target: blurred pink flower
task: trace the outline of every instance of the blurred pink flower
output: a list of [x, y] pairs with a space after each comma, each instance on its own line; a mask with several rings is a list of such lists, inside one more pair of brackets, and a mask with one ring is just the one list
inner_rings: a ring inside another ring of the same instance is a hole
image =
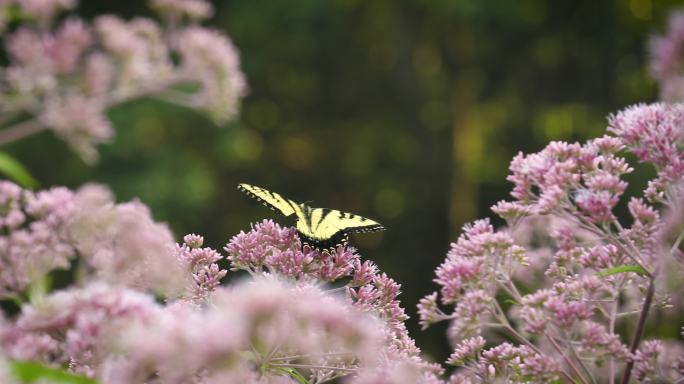
[[141, 290], [154, 292], [169, 297], [182, 296], [191, 284], [191, 275], [187, 267], [176, 255], [176, 246], [172, 235], [167, 226], [153, 221], [148, 208], [139, 201], [120, 204], [115, 204], [109, 191], [100, 186], [87, 186], [79, 190], [77, 197], [78, 211], [70, 224], [70, 229], [75, 246], [89, 267], [93, 269], [93, 278], [115, 284], [121, 284]]
[[206, 249], [194, 251], [205, 256], [203, 260], [190, 266], [178, 258], [172, 235], [166, 226], [153, 221], [146, 206], [137, 201], [121, 204], [115, 204], [110, 192], [104, 187], [92, 185], [84, 186], [75, 193], [65, 188], [59, 187], [37, 192], [26, 191], [11, 183], [2, 181], [0, 185], [0, 205], [7, 207], [0, 214], [0, 224], [5, 231], [0, 237], [0, 295], [5, 296], [21, 295], [33, 283], [38, 281], [55, 268], [68, 269], [73, 258], [78, 254], [83, 262], [82, 278], [106, 281], [160, 294], [169, 297], [184, 296], [196, 284], [208, 291], [212, 290], [225, 273], [211, 267], [218, 254]]
[[239, 67], [239, 54], [228, 37], [214, 30], [193, 26], [180, 31], [175, 38], [174, 46], [181, 56], [182, 66], [185, 76], [201, 84], [201, 91], [193, 96], [192, 101], [195, 106], [206, 110], [215, 121], [220, 122], [228, 121], [237, 115], [240, 101], [247, 91], [246, 81]]
[[22, 9], [25, 12], [40, 23], [45, 24], [51, 21], [59, 11], [70, 9], [75, 7], [78, 1], [74, 0], [19, 0], [18, 2]]
[[[242, 377], [251, 377], [245, 372], [273, 372], [267, 376], [279, 376], [277, 367], [304, 366], [311, 365], [311, 376], [326, 366], [344, 368], [331, 372], [344, 376], [362, 366], [375, 366], [380, 342], [374, 321], [343, 302], [310, 285], [291, 285], [272, 278], [261, 278], [251, 282], [244, 282], [230, 288], [220, 288], [211, 296], [210, 305], [202, 309], [181, 305], [169, 306], [152, 321], [133, 326], [113, 342], [114, 351], [121, 351], [121, 357], [113, 356], [102, 383], [107, 384], [139, 382], [154, 373], [157, 378], [149, 383], [189, 382], [204, 383], [203, 376], [210, 382], [218, 377], [232, 376], [239, 372]], [[235, 361], [235, 364], [223, 364], [228, 361]]]
[[24, 306], [20, 315], [14, 323], [3, 326], [0, 330], [0, 347], [11, 358], [25, 360], [35, 360], [52, 365], [68, 364], [71, 370], [93, 377], [96, 373], [96, 369], [107, 355], [107, 350], [103, 349], [108, 338], [112, 337], [117, 330], [129, 322], [137, 322], [148, 318], [159, 309], [153, 297], [123, 288], [115, 288], [99, 283], [61, 291], [47, 297], [39, 303]]
[[681, 72], [682, 64], [684, 57], [684, 12], [680, 11], [670, 13], [667, 32], [663, 35], [657, 35], [652, 37], [649, 45], [650, 59], [649, 65], [651, 74], [660, 84], [660, 88], [661, 99], [668, 101], [679, 101], [684, 100], [684, 73]]
[[75, 195], [67, 189], [59, 187], [35, 193], [23, 190], [14, 184], [6, 181], [0, 181], [0, 205], [7, 208], [0, 213], [0, 222], [5, 227], [0, 239], [0, 296], [11, 296], [20, 294], [33, 282], [41, 278], [51, 270], [57, 268], [67, 269], [71, 259], [75, 254], [75, 250], [69, 240], [70, 236], [67, 227], [76, 210]]
[[[151, 96], [183, 106], [205, 111], [218, 123], [224, 123], [237, 116], [241, 98], [246, 94], [246, 81], [240, 69], [239, 56], [229, 38], [220, 32], [196, 24], [213, 13], [211, 3], [201, 0], [153, 0], [150, 5], [162, 16], [161, 22], [151, 18], [137, 17], [127, 21], [111, 14], [96, 17], [92, 25], [72, 15], [64, 19], [57, 17], [59, 12], [75, 7], [76, 0], [20, 0], [17, 4], [29, 17], [16, 25], [9, 25], [5, 41], [8, 63], [0, 69], [3, 109], [9, 115], [24, 116], [0, 131], [0, 143], [7, 143], [41, 131], [45, 128], [51, 129], [88, 163], [97, 161], [97, 146], [109, 140], [115, 134], [104, 112], [111, 107], [135, 98]], [[0, 8], [0, 29], [5, 27], [1, 15], [5, 12]], [[195, 85], [182, 90], [179, 85]]]
[[94, 99], [78, 94], [72, 94], [59, 98], [51, 99], [46, 102], [45, 110], [40, 119], [46, 125], [52, 127], [56, 134], [66, 141], [87, 163], [92, 163], [98, 160], [96, 145], [109, 141], [113, 135], [113, 130], [104, 113], [103, 106]]

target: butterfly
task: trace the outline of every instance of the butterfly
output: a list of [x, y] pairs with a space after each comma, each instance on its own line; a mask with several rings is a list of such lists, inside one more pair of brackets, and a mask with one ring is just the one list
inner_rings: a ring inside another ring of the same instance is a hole
[[349, 233], [365, 233], [386, 230], [382, 225], [373, 220], [353, 214], [326, 208], [313, 208], [304, 203], [298, 203], [277, 193], [269, 191], [263, 188], [242, 183], [238, 185], [238, 189], [270, 208], [281, 213], [287, 217], [296, 215], [296, 228], [302, 243], [321, 250], [332, 249], [347, 244]]

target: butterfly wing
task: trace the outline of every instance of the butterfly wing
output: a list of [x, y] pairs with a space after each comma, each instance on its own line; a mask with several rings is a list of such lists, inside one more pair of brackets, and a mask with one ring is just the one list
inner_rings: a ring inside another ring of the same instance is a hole
[[263, 188], [242, 183], [238, 185], [238, 189], [245, 193], [249, 196], [261, 202], [266, 206], [281, 213], [286, 216], [290, 216], [294, 213], [298, 213], [302, 211], [300, 205], [293, 201], [284, 197], [277, 193], [269, 191]]
[[309, 223], [305, 228], [301, 228], [300, 231], [305, 230], [304, 234], [312, 238], [317, 239], [326, 240], [331, 238], [342, 231], [347, 233], [352, 232], [372, 232], [381, 231], [385, 229], [382, 225], [375, 221], [364, 217], [336, 210], [324, 208], [316, 208], [311, 210]]

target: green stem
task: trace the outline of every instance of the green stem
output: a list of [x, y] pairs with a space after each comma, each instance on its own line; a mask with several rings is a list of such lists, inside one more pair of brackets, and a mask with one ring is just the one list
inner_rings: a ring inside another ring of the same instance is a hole
[[[580, 381], [585, 384], [588, 384], [587, 380], [583, 376], [573, 361], [563, 352], [561, 348], [554, 339], [554, 338], [546, 334], [546, 337], [554, 348], [562, 357], [570, 367], [577, 376]], [[571, 379], [571, 383], [576, 381]]]
[[[616, 320], [617, 316], [618, 304], [617, 297], [614, 297], [614, 301], [611, 307], [610, 317], [609, 324], [609, 330], [611, 334], [614, 334]], [[615, 381], [615, 360], [612, 354], [609, 360], [609, 384], [613, 384]]]
[[330, 366], [311, 365], [303, 364], [279, 364], [275, 363], [273, 364], [269, 364], [269, 366], [274, 367], [294, 368], [309, 369], [327, 370], [343, 372], [353, 373], [357, 371], [357, 369], [350, 368], [346, 368]]
[[[634, 337], [631, 344], [630, 351], [633, 355], [637, 350], [643, 334], [649, 311], [652, 303], [655, 291], [654, 283], [654, 279], [651, 277], [644, 302], [637, 327]], [[621, 383], [626, 384], [629, 382], [634, 364], [634, 361], [630, 359], [626, 365], [624, 374]]]

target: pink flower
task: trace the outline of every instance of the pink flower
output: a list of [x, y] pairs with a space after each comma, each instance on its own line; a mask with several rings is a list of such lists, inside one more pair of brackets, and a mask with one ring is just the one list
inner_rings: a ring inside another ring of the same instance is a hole
[[73, 8], [76, 4], [76, 0], [21, 0], [19, 3], [22, 9], [29, 15], [41, 23], [44, 24], [48, 23], [59, 11]]
[[56, 134], [68, 142], [73, 149], [87, 162], [92, 163], [98, 159], [96, 145], [109, 141], [113, 134], [113, 129], [104, 114], [103, 107], [94, 99], [90, 99], [78, 94], [71, 94], [61, 98], [53, 98], [46, 103], [45, 110], [41, 118], [42, 123], [54, 130]]
[[454, 351], [447, 360], [447, 364], [454, 365], [465, 365], [468, 361], [476, 359], [484, 347], [486, 343], [485, 339], [480, 336], [467, 339], [460, 342], [454, 349]]
[[[270, 367], [288, 367], [290, 363], [323, 366], [337, 364], [353, 372], [360, 366], [375, 367], [380, 345], [375, 324], [372, 319], [351, 308], [349, 304], [336, 299], [309, 285], [292, 285], [274, 280], [258, 279], [252, 282], [239, 284], [231, 288], [219, 288], [211, 297], [211, 305], [198, 310], [184, 305], [166, 307], [153, 321], [138, 323], [124, 332], [123, 336], [113, 341], [114, 350], [121, 351], [121, 357], [112, 356], [109, 369], [103, 382], [107, 384], [137, 382], [155, 376], [149, 383], [192, 382], [199, 377], [217, 378], [249, 372], [278, 376], [277, 370]], [[319, 369], [313, 368], [312, 378]], [[235, 364], [224, 364], [231, 360]], [[336, 352], [341, 358], [334, 358]]]
[[37, 360], [50, 364], [55, 363], [59, 364], [68, 363], [72, 370], [94, 376], [96, 368], [105, 356], [103, 348], [106, 340], [120, 327], [130, 322], [141, 321], [150, 317], [158, 308], [153, 297], [125, 289], [111, 287], [100, 283], [96, 283], [85, 287], [61, 291], [49, 296], [40, 304], [23, 306], [21, 315], [14, 323], [3, 328], [0, 334], [0, 345], [11, 358]]
[[231, 262], [232, 269], [261, 270], [270, 255], [288, 250], [302, 249], [294, 229], [281, 227], [270, 220], [265, 220], [260, 223], [254, 224], [251, 231], [247, 233], [241, 231], [238, 235], [234, 236], [224, 248], [228, 255], [227, 259]]
[[0, 223], [4, 224], [5, 233], [0, 236], [0, 296], [19, 294], [33, 282], [43, 277], [52, 270], [58, 268], [67, 268], [75, 253], [68, 229], [68, 225], [76, 211], [75, 195], [66, 188], [55, 188], [35, 193], [25, 191], [12, 183], [4, 181], [0, 183], [0, 206], [7, 207], [0, 212]]
[[676, 144], [681, 140], [681, 130], [684, 123], [684, 107], [677, 104], [654, 103], [649, 105], [639, 104], [627, 108], [610, 117], [608, 131], [617, 135], [626, 147], [638, 157], [640, 161], [651, 163], [661, 169], [668, 166], [674, 166], [680, 170], [682, 161]]
[[427, 329], [429, 325], [441, 319], [438, 315], [439, 311], [437, 300], [438, 296], [438, 292], [433, 292], [433, 293], [422, 298], [419, 302], [417, 306], [418, 310], [419, 320], [422, 329]]
[[224, 257], [214, 249], [207, 247], [203, 248], [201, 247], [204, 241], [203, 237], [195, 234], [189, 234], [184, 237], [184, 244], [176, 244], [176, 256], [192, 274], [193, 283], [191, 287], [187, 288], [185, 295], [196, 301], [201, 301], [207, 299], [210, 294], [218, 287], [222, 278], [226, 276], [227, 270], [220, 268], [217, 262]]
[[[13, 14], [16, 7], [24, 17], [5, 39], [8, 62], [0, 71], [4, 91], [2, 97], [4, 109], [22, 118], [13, 125], [20, 134], [5, 139], [14, 141], [49, 127], [87, 162], [92, 163], [97, 160], [97, 146], [109, 140], [114, 135], [105, 111], [109, 108], [132, 99], [148, 96], [155, 96], [176, 104], [208, 112], [217, 122], [224, 123], [236, 116], [240, 101], [246, 93], [246, 82], [240, 69], [239, 56], [229, 39], [221, 33], [199, 26], [196, 22], [211, 15], [213, 11], [211, 4], [203, 0], [154, 0], [152, 5], [164, 16], [162, 23], [146, 18], [138, 17], [128, 21], [112, 15], [101, 15], [91, 24], [73, 16], [65, 18], [61, 24], [55, 23], [58, 11], [75, 7], [76, 0], [12, 0], [10, 4], [0, 4], [0, 30], [4, 29], [6, 13]], [[176, 91], [178, 85], [189, 85], [186, 91]]]
[[93, 39], [90, 29], [81, 20], [72, 18], [67, 20], [52, 34], [43, 34], [26, 27], [21, 28], [9, 36], [7, 43], [7, 49], [16, 65], [24, 66], [42, 72], [47, 75], [63, 75], [73, 73], [78, 66], [84, 51], [92, 45]]
[[507, 220], [510, 220], [523, 217], [529, 216], [533, 213], [530, 207], [526, 205], [515, 202], [499, 201], [498, 203], [491, 207], [492, 212]]
[[251, 231], [234, 236], [225, 248], [232, 268], [246, 270], [255, 276], [272, 274], [300, 281], [309, 281], [313, 279], [324, 282], [347, 278], [351, 278], [349, 282], [342, 287], [355, 308], [378, 318], [387, 326], [384, 341], [393, 354], [405, 358], [418, 359], [418, 349], [408, 334], [404, 323], [407, 317], [397, 298], [400, 293], [400, 285], [386, 275], [379, 272], [376, 265], [369, 261], [362, 262], [354, 249], [350, 247], [339, 247], [332, 251], [321, 251], [302, 245], [297, 236], [295, 228], [283, 228], [268, 219], [254, 225]]
[[650, 61], [649, 65], [651, 74], [661, 85], [661, 97], [663, 100], [670, 101], [682, 100], [682, 81], [681, 64], [684, 53], [684, 13], [680, 11], [671, 13], [668, 25], [668, 32], [664, 35], [659, 35], [655, 36], [651, 39], [649, 48], [650, 54]]
[[175, 41], [175, 46], [181, 57], [182, 66], [186, 76], [202, 84], [202, 90], [193, 97], [193, 102], [196, 106], [207, 110], [214, 119], [219, 122], [224, 122], [237, 115], [240, 100], [246, 93], [246, 82], [239, 66], [239, 55], [232, 43], [226, 36], [215, 31], [197, 27], [188, 27], [177, 35]]
[[475, 284], [480, 285], [484, 277], [482, 272], [486, 268], [483, 260], [456, 259], [448, 263], [441, 265], [436, 271], [436, 282], [442, 286], [441, 294], [445, 304], [456, 302], [461, 295], [463, 289], [471, 286]]
[[120, 91], [124, 93], [131, 93], [142, 85], [150, 84], [170, 76], [172, 68], [170, 59], [168, 55], [168, 48], [164, 42], [160, 28], [154, 21], [143, 18], [137, 18], [127, 22], [115, 16], [104, 15], [97, 18], [95, 22], [95, 28], [104, 46], [106, 53], [110, 54], [120, 67], [116, 81]]
[[100, 97], [109, 91], [114, 79], [115, 74], [115, 70], [113, 62], [106, 54], [100, 53], [93, 53], [87, 57], [86, 61], [84, 85], [85, 93], [92, 96]]
[[491, 289], [495, 286], [498, 273], [512, 274], [517, 266], [525, 263], [524, 249], [514, 244], [510, 234], [503, 232], [495, 232], [488, 220], [479, 220], [471, 224], [464, 226], [464, 232], [455, 243], [452, 243], [446, 259], [437, 269], [435, 281], [441, 286], [442, 303], [448, 304], [457, 302], [465, 291], [472, 289]]
[[486, 292], [481, 290], [473, 290], [467, 292], [458, 302], [451, 316], [452, 320], [448, 331], [448, 335], [451, 342], [456, 343], [463, 339], [479, 335], [486, 322], [490, 318], [492, 306], [494, 303], [494, 298]]
[[191, 274], [175, 253], [176, 246], [171, 233], [166, 225], [154, 222], [147, 207], [138, 201], [121, 204], [114, 204], [107, 189], [95, 186], [87, 186], [80, 190], [77, 197], [78, 212], [70, 224], [70, 230], [76, 247], [86, 262], [94, 271], [94, 278], [117, 284], [122, 284], [145, 291], [149, 290], [170, 297], [176, 297], [185, 293], [190, 285]]
[[548, 356], [538, 354], [528, 346], [521, 346], [517, 347], [508, 343], [504, 343], [489, 349], [482, 352], [477, 362], [473, 367], [469, 376], [484, 381], [495, 381], [498, 379], [508, 382], [526, 382], [530, 381], [541, 382], [550, 382], [558, 379], [560, 367], [557, 361]]

